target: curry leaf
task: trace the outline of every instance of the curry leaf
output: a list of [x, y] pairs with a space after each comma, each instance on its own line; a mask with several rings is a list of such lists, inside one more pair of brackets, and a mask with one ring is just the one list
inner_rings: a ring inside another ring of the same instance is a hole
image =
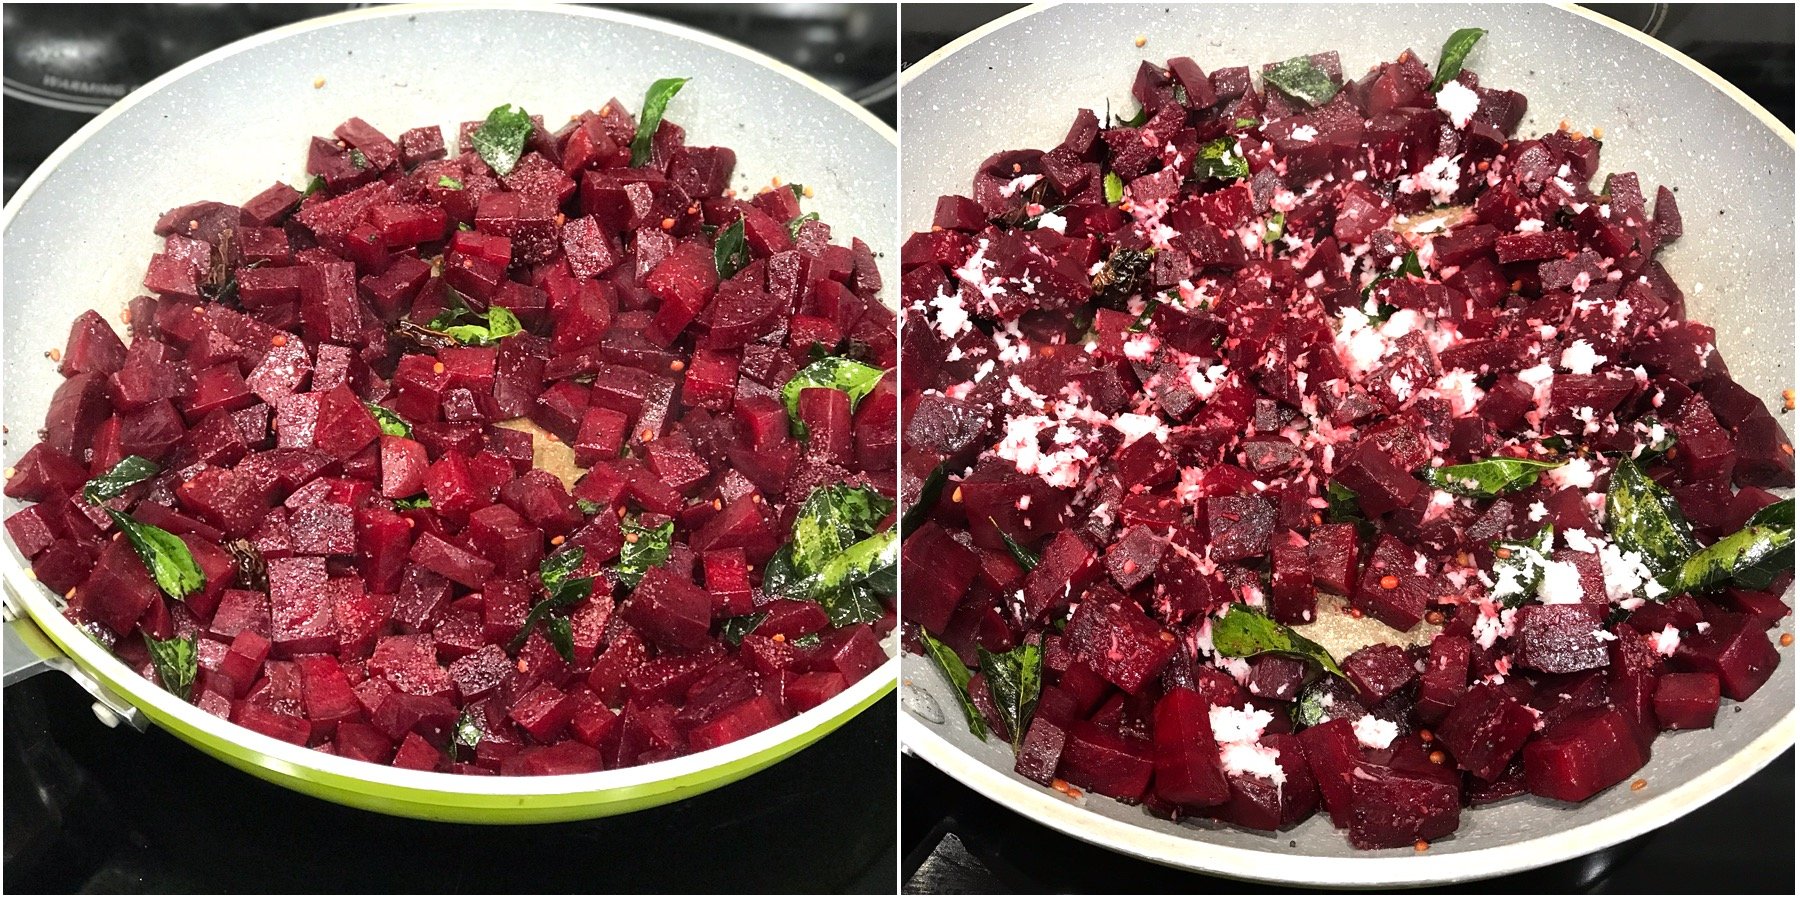
[[1565, 465], [1564, 461], [1544, 461], [1507, 457], [1496, 457], [1471, 463], [1437, 468], [1428, 468], [1424, 473], [1424, 480], [1436, 487], [1451, 493], [1480, 498], [1492, 498], [1502, 494], [1520, 490], [1536, 484], [1542, 472]]
[[799, 235], [802, 225], [809, 221], [816, 221], [820, 218], [818, 212], [810, 212], [797, 217], [787, 223], [788, 231], [792, 240], [798, 240]]
[[984, 742], [987, 738], [987, 728], [984, 718], [970, 696], [968, 687], [972, 672], [955, 652], [921, 627], [917, 634], [927, 653], [949, 682], [963, 710], [970, 732]]
[[544, 624], [546, 637], [552, 647], [564, 661], [573, 664], [575, 660], [573, 642], [572, 623], [566, 615], [554, 614], [546, 617]]
[[540, 580], [547, 594], [553, 597], [579, 568], [585, 557], [585, 550], [578, 546], [567, 546], [561, 550], [544, 558], [539, 565]]
[[1214, 650], [1223, 657], [1246, 658], [1266, 652], [1317, 663], [1325, 670], [1342, 677], [1344, 673], [1323, 647], [1268, 617], [1265, 613], [1241, 603], [1233, 603], [1224, 616], [1213, 622], [1211, 634]]
[[[713, 253], [716, 271], [721, 280], [730, 279], [750, 263], [750, 255], [745, 236], [745, 220], [741, 217], [716, 233], [714, 240]], [[797, 233], [797, 227], [793, 230]]]
[[674, 531], [673, 520], [654, 527], [643, 526], [634, 518], [621, 519], [620, 525], [626, 537], [616, 569], [621, 581], [630, 587], [635, 588], [646, 572], [667, 560]]
[[1263, 79], [1266, 85], [1272, 86], [1286, 95], [1311, 107], [1323, 106], [1337, 94], [1339, 86], [1324, 70], [1308, 56], [1298, 56], [1278, 63], [1263, 72]]
[[854, 544], [827, 561], [817, 574], [820, 593], [819, 600], [832, 624], [838, 628], [849, 624], [876, 622], [886, 613], [882, 597], [896, 594], [899, 544], [896, 528], [891, 528]]
[[364, 405], [375, 419], [380, 429], [381, 433], [385, 435], [410, 438], [412, 434], [411, 425], [393, 411], [365, 400]]
[[1672, 495], [1660, 485], [1648, 477], [1633, 460], [1620, 458], [1612, 473], [1606, 499], [1607, 528], [1613, 543], [1623, 550], [1641, 553], [1647, 566], [1659, 577], [1674, 571], [1700, 550], [1689, 524]]
[[1107, 205], [1115, 205], [1123, 201], [1124, 191], [1124, 184], [1120, 176], [1114, 172], [1107, 172], [1103, 180], [1104, 196]]
[[650, 161], [653, 138], [661, 123], [669, 102], [690, 79], [684, 78], [666, 78], [655, 81], [647, 91], [634, 138], [631, 144], [631, 167], [641, 167]]
[[1036, 707], [1041, 692], [1043, 655], [1040, 644], [1035, 639], [1000, 654], [991, 653], [984, 648], [978, 648], [979, 667], [985, 678], [989, 692], [1010, 735], [1015, 749], [1019, 748]]
[[156, 639], [146, 633], [142, 635], [149, 652], [151, 662], [159, 680], [165, 688], [185, 701], [189, 700], [197, 672], [197, 655], [195, 638], [191, 635], [181, 635], [165, 640]]
[[506, 176], [512, 172], [522, 154], [532, 128], [530, 117], [523, 109], [508, 103], [492, 109], [481, 125], [471, 135], [471, 143], [482, 160], [499, 176]]
[[944, 486], [948, 479], [948, 469], [946, 463], [939, 463], [923, 480], [918, 497], [907, 509], [901, 519], [901, 534], [903, 538], [910, 536], [917, 527], [922, 524], [939, 501]]
[[1431, 91], [1436, 92], [1459, 74], [1463, 67], [1465, 59], [1486, 32], [1480, 28], [1463, 28], [1453, 32], [1442, 47], [1437, 72], [1430, 86]]
[[154, 462], [141, 456], [130, 455], [123, 458], [105, 473], [87, 482], [82, 491], [83, 498], [91, 505], [97, 506], [105, 501], [119, 496], [132, 486], [157, 474], [161, 468]]
[[852, 413], [859, 402], [873, 390], [885, 374], [884, 370], [842, 357], [828, 357], [809, 364], [797, 372], [782, 388], [781, 393], [784, 404], [789, 414], [794, 436], [805, 439], [809, 431], [799, 416], [799, 402], [801, 391], [807, 388], [831, 388], [844, 392], [848, 397]]
[[990, 516], [990, 522], [1001, 535], [1003, 541], [1013, 558], [1025, 572], [1029, 572], [1036, 568], [1040, 561], [1040, 556], [1034, 553], [1014, 539], [1011, 535], [1002, 530], [996, 521]]
[[474, 751], [485, 734], [484, 723], [476, 717], [473, 706], [463, 710], [452, 731], [448, 752], [453, 762], [459, 754], [459, 748]]
[[453, 190], [464, 190], [464, 184], [459, 180], [448, 175], [441, 175], [437, 182], [437, 186]]
[[1239, 151], [1235, 138], [1225, 135], [1201, 146], [1194, 162], [1193, 173], [1196, 178], [1234, 180], [1250, 177], [1248, 159]]
[[813, 489], [796, 513], [793, 528], [793, 559], [802, 572], [819, 572], [829, 559], [855, 543], [874, 534], [881, 522], [893, 509], [893, 502], [873, 489], [840, 483]]
[[1792, 498], [1764, 507], [1743, 529], [1726, 536], [1690, 557], [1675, 571], [1670, 593], [1680, 593], [1715, 588], [1729, 581], [1753, 590], [1766, 589], [1778, 574], [1793, 568], [1794, 552], [1793, 502]]
[[720, 623], [721, 637], [731, 646], [739, 646], [744, 638], [748, 635], [768, 617], [768, 613], [762, 612], [743, 616], [732, 617], [725, 619]]
[[181, 599], [205, 588], [205, 576], [186, 544], [176, 535], [157, 527], [137, 522], [129, 516], [107, 507], [106, 512], [130, 541], [152, 577], [165, 594], [174, 599]]
[[1263, 244], [1271, 244], [1281, 239], [1285, 231], [1285, 212], [1278, 211], [1267, 220], [1262, 239]]

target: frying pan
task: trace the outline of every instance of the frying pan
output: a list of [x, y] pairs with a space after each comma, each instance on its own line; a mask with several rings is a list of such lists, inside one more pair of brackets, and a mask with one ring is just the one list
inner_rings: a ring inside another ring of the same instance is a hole
[[[733, 186], [743, 191], [779, 178], [815, 188], [807, 203], [842, 235], [859, 235], [890, 265], [895, 256], [895, 132], [830, 89], [781, 63], [707, 34], [616, 11], [509, 4], [495, 7], [385, 7], [330, 16], [261, 34], [200, 57], [134, 92], [74, 135], [25, 183], [4, 210], [4, 419], [12, 429], [3, 454], [9, 466], [28, 448], [60, 378], [43, 353], [62, 342], [75, 316], [92, 307], [112, 318], [140, 288], [144, 267], [160, 243], [149, 228], [163, 210], [200, 199], [242, 201], [277, 179], [302, 182], [306, 139], [357, 115], [391, 135], [425, 123], [454, 128], [503, 103], [516, 103], [554, 123], [616, 97], [635, 109], [652, 80], [670, 75], [694, 78], [669, 110], [695, 143], [730, 145], [739, 155]], [[347, 805], [418, 818], [477, 823], [549, 822], [598, 817], [671, 802], [747, 776], [809, 745], [892, 690], [898, 663], [893, 660], [818, 708], [735, 743], [672, 760], [614, 771], [547, 777], [474, 777], [412, 771], [340, 758], [272, 739], [203, 712], [139, 677], [68, 622], [8, 541], [0, 565], [15, 636], [94, 692], [102, 718], [152, 722], [227, 763], [272, 782]]]
[[[1348, 75], [1410, 48], [1434, 63], [1438, 47], [1456, 28], [1479, 25], [1490, 32], [1467, 61], [1486, 83], [1522, 91], [1530, 100], [1519, 134], [1541, 134], [1565, 119], [1577, 128], [1605, 127], [1602, 171], [1637, 171], [1646, 184], [1676, 185], [1688, 228], [1662, 260], [1685, 291], [1692, 315], [1717, 327], [1719, 348], [1744, 386], [1768, 401], [1793, 384], [1794, 194], [1793, 133], [1725, 81], [1664, 44], [1572, 6], [1478, 4], [1470, 5], [1068, 5], [1025, 8], [965, 36], [902, 74], [902, 224], [909, 232], [929, 225], [937, 195], [967, 192], [974, 169], [992, 152], [1060, 143], [1077, 107], [1133, 112], [1129, 87], [1140, 60], [1190, 55], [1205, 69], [1270, 62], [1305, 53], [1339, 50]], [[1076, 802], [1014, 774], [1010, 748], [970, 736], [947, 684], [927, 659], [907, 655], [902, 665], [902, 745], [973, 789], [1036, 821], [1100, 846], [1167, 865], [1255, 881], [1301, 885], [1363, 887], [1437, 884], [1501, 875], [1572, 858], [1634, 837], [1700, 806], [1758, 771], [1794, 741], [1794, 658], [1785, 647], [1776, 676], [1748, 702], [1723, 706], [1715, 729], [1659, 736], [1640, 792], [1621, 784], [1578, 806], [1526, 797], [1463, 813], [1462, 827], [1421, 855], [1412, 849], [1356, 852], [1322, 814], [1279, 837], [1202, 823], [1173, 824], [1093, 793]]]

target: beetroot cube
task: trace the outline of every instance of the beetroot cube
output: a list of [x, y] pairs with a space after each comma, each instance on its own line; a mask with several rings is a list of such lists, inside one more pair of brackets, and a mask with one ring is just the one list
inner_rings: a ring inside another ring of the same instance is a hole
[[1148, 786], [1154, 769], [1153, 751], [1148, 742], [1128, 737], [1086, 721], [1077, 721], [1069, 728], [1060, 763], [1065, 780], [1094, 792], [1130, 802], [1140, 799]]
[[1338, 477], [1342, 484], [1356, 494], [1359, 505], [1365, 514], [1372, 518], [1409, 506], [1424, 485], [1408, 471], [1397, 464], [1389, 453], [1372, 440], [1359, 441], [1356, 448], [1341, 466]]
[[884, 664], [888, 658], [871, 628], [865, 625], [852, 625], [828, 631], [808, 656], [806, 666], [810, 671], [830, 671], [842, 675], [848, 683], [855, 683]]
[[1356, 687], [1359, 697], [1365, 705], [1373, 706], [1408, 686], [1417, 675], [1410, 656], [1405, 650], [1390, 644], [1380, 643], [1367, 646], [1352, 653], [1343, 660], [1341, 666], [1351, 683]]
[[576, 710], [576, 699], [547, 684], [533, 689], [514, 703], [509, 710], [509, 717], [535, 739], [542, 743], [551, 743], [559, 737], [568, 725]]
[[268, 595], [260, 592], [232, 589], [227, 589], [223, 594], [220, 602], [208, 627], [210, 633], [222, 639], [232, 639], [245, 630], [266, 636], [270, 630], [270, 601]]
[[368, 662], [370, 675], [384, 679], [401, 694], [428, 696], [441, 696], [450, 694], [454, 687], [444, 669], [438, 664], [435, 643], [429, 633], [386, 636], [378, 639], [375, 649]]
[[1431, 578], [1417, 573], [1418, 552], [1389, 534], [1383, 533], [1363, 573], [1355, 594], [1355, 605], [1396, 630], [1408, 631], [1423, 618], [1431, 596]]
[[600, 747], [615, 731], [620, 717], [602, 702], [587, 695], [590, 699], [580, 705], [569, 723], [569, 733], [575, 739], [591, 747]]
[[588, 469], [601, 459], [617, 459], [624, 444], [625, 433], [629, 427], [629, 417], [624, 413], [602, 406], [589, 406], [582, 417], [578, 434], [573, 445], [577, 464]]
[[1272, 590], [1270, 611], [1273, 618], [1282, 624], [1297, 625], [1311, 622], [1315, 618], [1316, 602], [1313, 560], [1306, 541], [1290, 530], [1274, 538]]
[[232, 705], [231, 722], [271, 737], [304, 747], [311, 733], [310, 726], [304, 717], [272, 711], [247, 699], [237, 701]]
[[1215, 561], [1227, 562], [1268, 553], [1275, 522], [1275, 507], [1261, 496], [1216, 496], [1205, 498], [1205, 508], [1211, 556]]
[[622, 611], [625, 619], [658, 644], [685, 649], [696, 649], [708, 643], [711, 617], [711, 597], [705, 590], [664, 567], [650, 569], [627, 600]]
[[1078, 596], [1100, 571], [1099, 559], [1082, 537], [1072, 530], [1065, 530], [1056, 534], [1044, 549], [1038, 566], [1027, 574], [1025, 585], [1025, 608], [1028, 620], [1047, 621], [1054, 613], [1066, 609], [1072, 596]]
[[466, 701], [485, 697], [494, 691], [510, 673], [515, 671], [514, 664], [499, 645], [488, 644], [474, 652], [461, 657], [449, 665], [447, 674], [457, 690], [458, 695]]
[[1619, 711], [1609, 708], [1599, 708], [1578, 713], [1548, 728], [1524, 749], [1526, 783], [1531, 793], [1571, 803], [1583, 801], [1607, 787], [1622, 782], [1648, 761], [1648, 753], [1639, 746], [1630, 724]]
[[470, 516], [467, 532], [468, 538], [483, 557], [502, 573], [522, 572], [536, 565], [543, 555], [544, 534], [542, 530], [529, 524], [512, 508], [503, 504], [494, 504], [478, 510]]
[[1297, 659], [1269, 654], [1256, 657], [1250, 665], [1250, 675], [1247, 688], [1252, 696], [1274, 700], [1289, 701], [1295, 698], [1308, 673], [1307, 663]]
[[505, 759], [500, 766], [500, 774], [522, 776], [575, 774], [600, 770], [605, 764], [599, 751], [578, 741], [564, 741], [553, 745], [528, 747]]
[[1298, 736], [1302, 752], [1315, 779], [1322, 803], [1337, 827], [1348, 827], [1354, 811], [1354, 771], [1364, 763], [1363, 754], [1350, 720], [1339, 718], [1329, 720], [1301, 731]]
[[1315, 585], [1320, 589], [1342, 596], [1348, 596], [1356, 582], [1356, 567], [1357, 545], [1356, 526], [1351, 523], [1329, 523], [1313, 527], [1307, 549]]
[[1122, 590], [1130, 591], [1154, 574], [1167, 550], [1168, 542], [1149, 528], [1140, 524], [1130, 528], [1107, 550], [1105, 564], [1109, 575]]
[[1605, 608], [1594, 604], [1534, 604], [1519, 608], [1514, 621], [1514, 660], [1517, 664], [1543, 672], [1563, 674], [1605, 667], [1609, 661], [1606, 641], [1597, 634], [1605, 630]]
[[466, 587], [478, 589], [495, 568], [492, 563], [429, 532], [424, 532], [414, 543], [408, 557], [410, 561]]
[[848, 687], [848, 681], [838, 672], [808, 672], [792, 676], [785, 684], [783, 690], [784, 705], [796, 715], [816, 707], [840, 693]]
[[1145, 682], [1164, 668], [1176, 650], [1175, 637], [1163, 629], [1131, 601], [1107, 602], [1083, 602], [1070, 621], [1065, 633], [1065, 642], [1074, 657], [1105, 679], [1129, 693], [1136, 693]]
[[294, 657], [301, 675], [303, 698], [308, 718], [317, 724], [325, 724], [332, 730], [340, 721], [360, 714], [360, 705], [336, 657], [326, 654], [308, 654]]
[[1427, 651], [1425, 672], [1421, 674], [1418, 700], [1415, 708], [1421, 718], [1429, 724], [1438, 724], [1454, 708], [1468, 687], [1472, 646], [1468, 638], [1447, 634], [1440, 634], [1434, 637]]
[[1349, 839], [1359, 850], [1409, 846], [1419, 840], [1431, 841], [1451, 834], [1459, 824], [1461, 803], [1461, 780], [1449, 769], [1429, 765], [1414, 769], [1362, 763], [1355, 768], [1352, 780], [1352, 813], [1350, 818]]
[[738, 358], [734, 354], [712, 350], [695, 350], [687, 365], [684, 376], [683, 403], [716, 412], [724, 412], [730, 408], [738, 380]]
[[1707, 633], [1684, 637], [1673, 659], [1677, 666], [1688, 671], [1712, 673], [1718, 677], [1722, 696], [1737, 700], [1746, 700], [1768, 680], [1781, 660], [1761, 623], [1747, 618], [1736, 624], [1715, 624]]
[[300, 555], [319, 556], [356, 553], [355, 514], [350, 506], [338, 503], [321, 502], [306, 505], [293, 510], [289, 518], [289, 523], [293, 552]]
[[1437, 732], [1440, 740], [1456, 759], [1459, 767], [1483, 779], [1492, 780], [1502, 774], [1513, 757], [1532, 735], [1536, 720], [1533, 713], [1511, 696], [1493, 685], [1479, 684], [1470, 688], [1443, 721]]
[[271, 637], [277, 650], [286, 655], [329, 652], [337, 647], [337, 632], [332, 616], [331, 599], [326, 590], [327, 572], [324, 558], [317, 556], [300, 556], [267, 561], [267, 574], [270, 590], [270, 619]]
[[260, 674], [271, 649], [270, 641], [255, 632], [246, 630], [237, 634], [217, 668], [218, 673], [229, 679], [234, 688], [233, 697], [244, 695]]
[[380, 436], [381, 494], [384, 498], [397, 499], [415, 496], [424, 490], [424, 479], [429, 463], [425, 447], [417, 441], [409, 438], [385, 434]]
[[935, 634], [943, 633], [958, 605], [973, 583], [977, 572], [977, 556], [934, 522], [928, 521], [918, 527], [902, 544], [902, 565], [907, 595], [901, 609], [902, 616]]
[[1664, 730], [1712, 728], [1721, 696], [1718, 676], [1707, 672], [1669, 673], [1657, 680], [1654, 698], [1654, 707], [1656, 719]]
[[1220, 766], [1219, 756], [1210, 725], [1210, 703], [1190, 688], [1178, 687], [1165, 694], [1154, 709], [1154, 789], [1157, 796], [1167, 802], [1186, 807], [1205, 807], [1225, 803], [1230, 793]]
[[660, 345], [667, 346], [695, 319], [711, 298], [720, 280], [711, 250], [699, 242], [685, 241], [659, 263], [644, 280], [644, 286], [660, 301], [656, 315], [645, 335]]
[[717, 617], [728, 617], [748, 615], [754, 611], [752, 590], [750, 585], [748, 565], [742, 548], [728, 548], [702, 552], [703, 582], [712, 599], [713, 614]]
[[425, 491], [432, 503], [432, 508], [437, 514], [453, 521], [463, 521], [482, 501], [483, 491], [477, 486], [470, 471], [467, 458], [460, 453], [452, 452], [445, 455], [427, 469], [425, 476]]
[[697, 750], [719, 746], [761, 731], [780, 723], [787, 717], [771, 694], [763, 693], [742, 701], [726, 710], [710, 722], [689, 732], [689, 742]]
[[104, 625], [118, 635], [128, 635], [153, 604], [160, 602], [162, 594], [128, 541], [110, 541], [101, 552], [94, 571], [77, 590], [72, 604], [84, 618]]

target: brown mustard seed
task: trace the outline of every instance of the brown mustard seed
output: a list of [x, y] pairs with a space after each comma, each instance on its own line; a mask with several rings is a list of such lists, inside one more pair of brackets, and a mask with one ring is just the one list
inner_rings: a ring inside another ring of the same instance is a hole
[[1443, 765], [1447, 758], [1446, 755], [1442, 750], [1433, 750], [1428, 756], [1429, 761], [1436, 765]]
[[271, 339], [272, 345], [276, 347], [284, 347], [288, 342], [288, 338], [286, 334], [276, 334]]
[[560, 546], [565, 543], [566, 537], [562, 535], [558, 535], [551, 538], [550, 542], [552, 546]]
[[315, 89], [321, 89], [326, 83], [326, 79], [323, 77], [316, 77], [312, 84]]
[[58, 348], [53, 348], [45, 354], [53, 361], [60, 361], [62, 357], [62, 351]]
[[440, 362], [437, 362], [433, 364], [432, 370], [434, 374], [442, 374], [445, 372], [445, 368], [444, 364]]
[[1794, 643], [1794, 635], [1791, 633], [1783, 633], [1779, 639], [1780, 644], [1785, 647], [1790, 646]]
[[1382, 577], [1380, 581], [1380, 585], [1383, 589], [1392, 590], [1398, 587], [1399, 583], [1399, 579], [1396, 575], [1389, 574]]
[[1135, 46], [1140, 48], [1145, 46], [1147, 42], [1147, 36], [1140, 35], [1135, 37], [1133, 42]]
[[636, 533], [628, 533], [624, 535], [624, 542], [634, 544], [639, 541], [639, 535]]
[[1430, 847], [1430, 843], [1422, 839], [1415, 841], [1413, 847], [1415, 851], [1421, 853], [1428, 851]]
[[962, 503], [962, 489], [960, 485], [954, 489], [951, 498], [953, 503]]
[[1428, 623], [1432, 625], [1442, 625], [1445, 620], [1444, 614], [1436, 609], [1428, 613], [1425, 618]]
[[671, 371], [680, 372], [686, 368], [686, 365], [684, 361], [678, 359], [671, 361], [669, 367]]
[[1631, 783], [1630, 788], [1633, 791], [1640, 791], [1646, 788], [1648, 783], [1646, 779], [1639, 778], [1635, 780]]

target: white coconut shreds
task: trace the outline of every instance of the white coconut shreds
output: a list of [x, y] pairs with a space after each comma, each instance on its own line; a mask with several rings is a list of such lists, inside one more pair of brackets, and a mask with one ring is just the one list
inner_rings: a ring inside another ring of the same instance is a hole
[[1606, 361], [1606, 357], [1598, 354], [1587, 340], [1579, 339], [1574, 341], [1564, 349], [1559, 362], [1560, 366], [1575, 374], [1592, 375], [1597, 365]]
[[1584, 596], [1579, 571], [1572, 562], [1549, 560], [1545, 562], [1543, 576], [1536, 595], [1540, 601], [1547, 604], [1567, 604], [1582, 603]]
[[1595, 482], [1596, 475], [1590, 462], [1582, 457], [1569, 460], [1565, 465], [1544, 471], [1543, 478], [1551, 484], [1559, 488], [1570, 487], [1585, 489], [1592, 487]]
[[1285, 784], [1285, 773], [1279, 762], [1280, 750], [1257, 743], [1231, 743], [1219, 745], [1221, 764], [1227, 774], [1240, 775], [1246, 774], [1264, 778], [1279, 788]]
[[1259, 739], [1273, 719], [1273, 713], [1247, 704], [1242, 708], [1211, 706], [1209, 713], [1209, 720], [1215, 741], [1219, 743], [1252, 743]]
[[1663, 629], [1654, 636], [1656, 652], [1665, 657], [1673, 655], [1680, 646], [1680, 633], [1673, 625], [1666, 625]]
[[947, 340], [954, 340], [972, 329], [970, 316], [964, 307], [960, 291], [951, 288], [926, 302], [936, 312], [932, 319], [935, 328], [941, 336]]
[[1474, 91], [1456, 81], [1449, 81], [1437, 92], [1437, 108], [1447, 114], [1457, 129], [1465, 129], [1479, 107], [1480, 98]]
[[1353, 724], [1353, 730], [1359, 743], [1368, 748], [1378, 750], [1387, 749], [1398, 736], [1399, 727], [1393, 722], [1370, 715], [1364, 715]]
[[1067, 225], [1067, 219], [1054, 212], [1046, 212], [1038, 217], [1038, 227], [1059, 233], [1063, 233]]

